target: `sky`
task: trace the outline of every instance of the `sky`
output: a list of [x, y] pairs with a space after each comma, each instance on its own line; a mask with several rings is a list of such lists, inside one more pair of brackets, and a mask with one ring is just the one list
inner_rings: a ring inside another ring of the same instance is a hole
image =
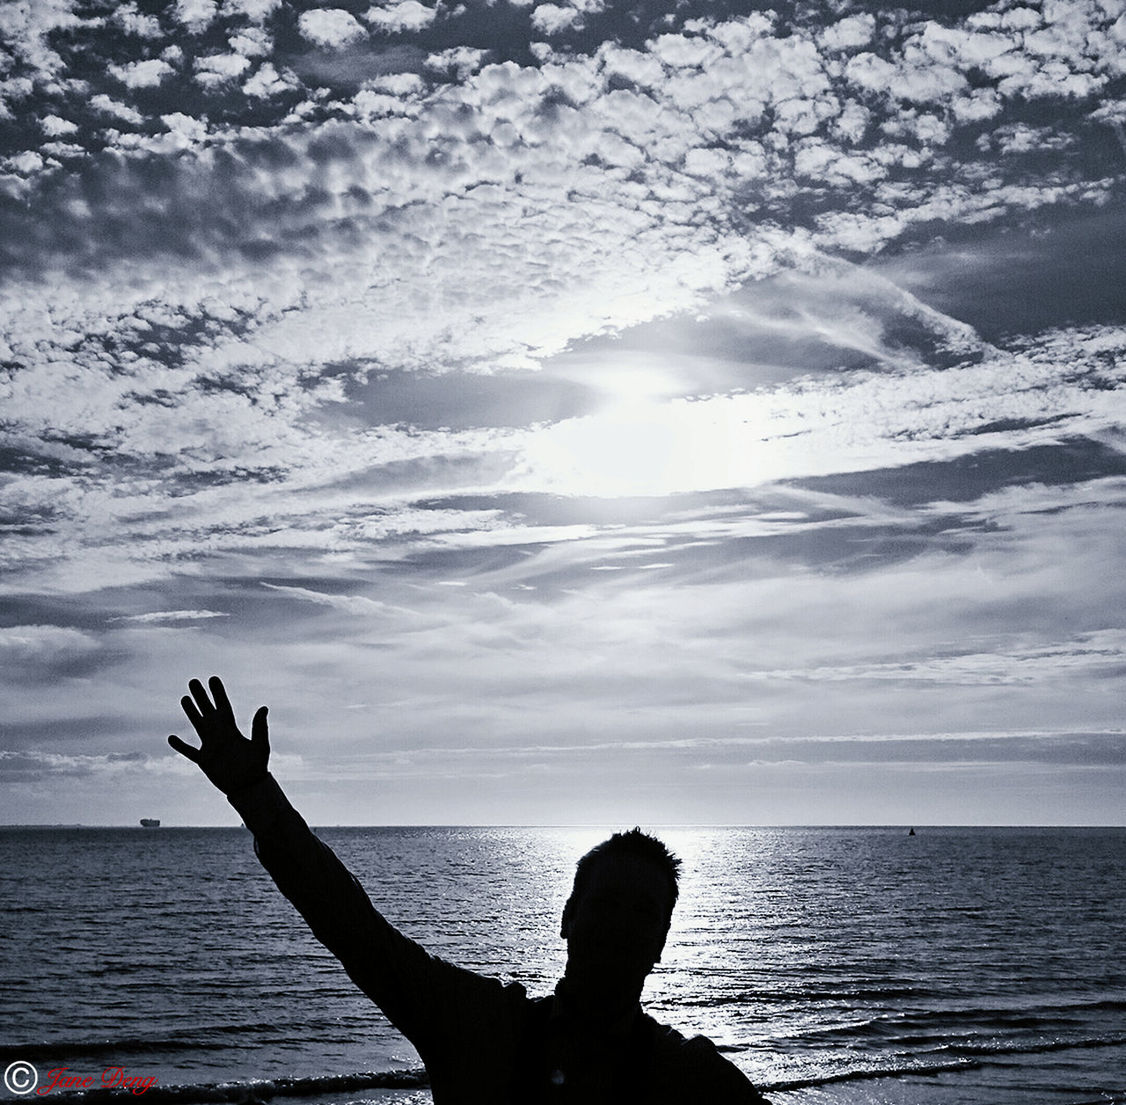
[[192, 734], [177, 705], [190, 676], [222, 675], [242, 721], [269, 704], [274, 773], [312, 824], [1126, 824], [1126, 562], [1126, 7], [1121, 0], [948, 1], [893, 8], [844, 0], [763, 5], [707, 0], [379, 2], [1, 0], [0, 22], [0, 822], [238, 824], [237, 816], [165, 739]]

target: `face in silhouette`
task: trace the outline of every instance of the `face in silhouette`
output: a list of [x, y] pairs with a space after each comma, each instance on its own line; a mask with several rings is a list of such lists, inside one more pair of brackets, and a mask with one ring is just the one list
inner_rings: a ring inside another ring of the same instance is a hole
[[568, 989], [588, 1005], [604, 1005], [608, 1014], [625, 1004], [637, 1002], [644, 980], [661, 956], [671, 917], [672, 897], [666, 874], [653, 861], [621, 853], [597, 858], [579, 894], [573, 893], [563, 912], [562, 935], [568, 943], [566, 978]]

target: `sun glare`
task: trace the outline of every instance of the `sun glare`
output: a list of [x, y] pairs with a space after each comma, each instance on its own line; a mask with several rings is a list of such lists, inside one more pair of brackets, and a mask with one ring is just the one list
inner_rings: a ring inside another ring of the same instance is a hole
[[563, 494], [603, 496], [657, 496], [695, 490], [736, 486], [744, 481], [748, 467], [747, 447], [754, 444], [729, 403], [722, 400], [660, 402], [639, 396], [615, 402], [597, 414], [563, 421], [539, 430], [527, 443], [525, 458], [528, 479]]

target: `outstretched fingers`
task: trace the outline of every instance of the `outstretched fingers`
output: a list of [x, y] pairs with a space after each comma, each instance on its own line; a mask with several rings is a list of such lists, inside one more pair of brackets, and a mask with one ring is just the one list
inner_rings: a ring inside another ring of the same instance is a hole
[[194, 700], [191, 696], [186, 695], [181, 698], [180, 703], [184, 712], [190, 723], [197, 733], [202, 739], [206, 725], [204, 718]]
[[220, 719], [235, 724], [234, 712], [221, 679], [217, 676], [213, 676], [207, 681], [215, 704], [215, 712], [219, 715]]
[[216, 734], [219, 727], [226, 726], [232, 729], [236, 726], [233, 709], [221, 680], [216, 675], [209, 678], [211, 697], [201, 681], [194, 678], [189, 680], [188, 687], [190, 694], [182, 697], [181, 704], [186, 716], [201, 739], [204, 740]]
[[169, 745], [176, 751], [194, 763], [199, 763], [199, 750], [187, 744], [176, 735], [169, 735], [168, 740]]
[[199, 738], [199, 746], [189, 745], [175, 735], [169, 736], [168, 743], [172, 749], [199, 766], [214, 786], [229, 795], [268, 776], [269, 743], [266, 706], [260, 707], [254, 716], [250, 740], [246, 739], [239, 730], [230, 701], [222, 681], [216, 676], [211, 676], [206, 687], [199, 679], [191, 679], [188, 684], [189, 693], [180, 700], [184, 712]]
[[209, 718], [216, 713], [216, 708], [212, 703], [205, 688], [199, 679], [191, 678], [188, 684], [189, 691], [199, 713], [205, 718]]

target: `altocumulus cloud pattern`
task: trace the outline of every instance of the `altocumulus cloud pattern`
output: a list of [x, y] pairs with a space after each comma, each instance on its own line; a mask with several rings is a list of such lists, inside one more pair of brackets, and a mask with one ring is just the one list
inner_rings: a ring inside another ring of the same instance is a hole
[[[1122, 441], [1126, 13], [1113, 0], [949, 5], [648, 3], [305, 4], [266, 0], [180, 0], [170, 4], [48, 0], [0, 5], [1, 458], [5, 612], [0, 645], [14, 702], [0, 760], [19, 818], [40, 819], [62, 793], [90, 802], [102, 783], [178, 788], [181, 771], [145, 741], [165, 726], [159, 704], [197, 655], [282, 689], [284, 672], [315, 671], [323, 696], [292, 748], [296, 778], [396, 784], [406, 811], [441, 811], [442, 779], [481, 776], [480, 809], [517, 779], [529, 802], [512, 819], [568, 814], [567, 779], [593, 751], [607, 758], [606, 793], [588, 796], [593, 816], [644, 762], [639, 803], [684, 819], [801, 820], [801, 794], [863, 794], [872, 763], [901, 765], [923, 795], [955, 795], [934, 816], [954, 818], [1016, 772], [1025, 819], [1052, 802], [1118, 817], [1124, 755], [1111, 692], [1126, 655], [1118, 536], [1124, 495]], [[330, 752], [312, 736], [327, 709], [334, 738]]]

